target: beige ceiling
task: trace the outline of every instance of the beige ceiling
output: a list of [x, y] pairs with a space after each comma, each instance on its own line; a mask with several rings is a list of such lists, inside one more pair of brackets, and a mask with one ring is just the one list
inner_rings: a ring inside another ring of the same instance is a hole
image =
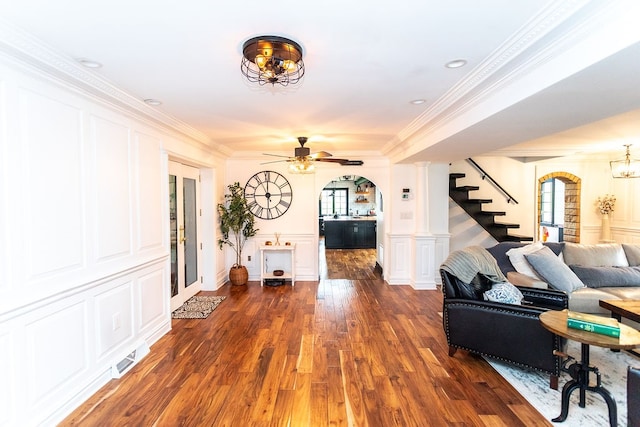
[[[103, 63], [102, 69], [82, 71], [95, 74], [139, 100], [150, 98], [162, 100], [157, 112], [175, 118], [184, 131], [228, 156], [263, 152], [292, 154], [298, 136], [308, 136], [311, 151], [325, 150], [340, 155], [387, 155], [394, 163], [426, 160], [449, 161], [491, 152], [526, 159], [608, 149], [639, 140], [640, 82], [640, 7], [636, 1], [447, 0], [353, 1], [293, 2], [288, 0], [272, 3], [250, 0], [241, 2], [185, 1], [0, 0], [2, 26], [27, 33], [68, 59], [87, 58]], [[262, 33], [290, 37], [303, 45], [306, 74], [301, 84], [285, 88], [255, 88], [244, 81], [239, 72], [242, 42]], [[446, 69], [445, 62], [465, 58], [466, 67]], [[15, 49], [8, 37], [0, 40], [0, 49]], [[425, 99], [425, 104], [411, 105], [413, 99]]]

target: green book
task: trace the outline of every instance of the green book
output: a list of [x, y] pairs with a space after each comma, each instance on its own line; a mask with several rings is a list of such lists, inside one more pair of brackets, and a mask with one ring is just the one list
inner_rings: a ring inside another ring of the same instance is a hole
[[599, 324], [611, 326], [618, 327], [619, 325], [618, 321], [614, 318], [591, 314], [584, 313], [573, 311], [568, 310], [567, 313], [568, 318], [576, 319], [579, 320], [595, 324]]
[[596, 333], [613, 337], [620, 337], [620, 330], [619, 326], [613, 326], [590, 322], [569, 317], [568, 316], [567, 323], [568, 327]]

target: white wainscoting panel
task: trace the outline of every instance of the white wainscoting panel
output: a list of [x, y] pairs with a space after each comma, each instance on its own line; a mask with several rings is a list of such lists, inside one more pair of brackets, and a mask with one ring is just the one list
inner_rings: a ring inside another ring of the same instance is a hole
[[[50, 273], [78, 269], [84, 265], [84, 238], [83, 198], [82, 141], [81, 137], [82, 113], [78, 108], [22, 88], [19, 92], [19, 134], [21, 149], [22, 176], [16, 176], [14, 191], [19, 191], [23, 201], [22, 206], [15, 206], [18, 223], [13, 222], [20, 234], [19, 240], [27, 246], [22, 258], [29, 261], [26, 267], [27, 280], [34, 280]], [[19, 198], [13, 201], [20, 204]]]
[[296, 236], [285, 236], [285, 242], [288, 241], [296, 245], [296, 280], [309, 281], [318, 280], [319, 274], [318, 236], [310, 235], [298, 235]]
[[53, 404], [68, 393], [68, 384], [73, 381], [88, 369], [88, 336], [87, 323], [88, 313], [86, 301], [80, 301], [69, 305], [55, 304], [48, 309], [41, 309], [39, 318], [26, 325], [25, 332], [27, 346], [24, 350], [23, 355], [26, 359], [28, 399], [26, 403], [32, 408], [43, 409]]
[[0, 425], [8, 425], [15, 405], [14, 401], [15, 391], [15, 384], [13, 376], [15, 372], [15, 364], [13, 357], [15, 351], [12, 342], [10, 332], [0, 329], [0, 354], [0, 366], [3, 366], [0, 370], [0, 395]]
[[96, 344], [96, 353], [99, 360], [109, 356], [120, 344], [133, 337], [134, 328], [133, 321], [133, 283], [131, 279], [127, 279], [122, 283], [116, 285], [112, 288], [95, 296], [95, 311], [97, 315], [98, 326]]
[[136, 222], [138, 232], [136, 249], [140, 252], [146, 252], [156, 250], [162, 250], [165, 241], [163, 221], [163, 214], [166, 210], [164, 203], [166, 198], [164, 192], [168, 192], [166, 185], [157, 185], [167, 180], [162, 168], [161, 143], [158, 138], [135, 132], [137, 176], [135, 191], [135, 200], [137, 201]]
[[389, 270], [388, 274], [385, 273], [385, 278], [390, 285], [409, 285], [411, 282], [412, 253], [412, 240], [410, 235], [394, 235], [390, 234], [388, 238], [390, 249], [387, 251]]
[[[8, 254], [10, 245], [8, 237], [9, 221], [6, 209], [9, 205], [8, 189], [6, 185], [0, 185], [0, 205], [4, 208], [0, 208], [0, 236], [4, 236], [0, 241], [0, 293], [9, 291], [10, 283], [10, 275], [8, 271], [9, 265]], [[0, 182], [8, 184], [11, 173], [6, 164], [8, 157], [7, 124], [7, 90], [5, 81], [0, 75], [0, 128], [5, 129], [5, 132], [0, 132]], [[2, 424], [3, 415], [0, 414], [0, 424]], [[3, 412], [4, 407], [0, 405], [0, 413]]]
[[130, 132], [128, 128], [122, 124], [112, 122], [92, 115], [91, 120], [92, 133], [91, 138], [95, 151], [93, 162], [91, 166], [95, 178], [91, 196], [94, 202], [96, 243], [96, 260], [100, 262], [128, 255], [132, 252], [131, 245], [131, 193], [132, 189], [131, 178], [131, 166]]
[[140, 317], [138, 321], [139, 333], [145, 333], [166, 321], [169, 317], [169, 290], [163, 288], [170, 285], [167, 277], [166, 268], [162, 265], [158, 265], [149, 270], [146, 274], [141, 275], [137, 280], [139, 296], [136, 302], [138, 306], [136, 310]]
[[430, 236], [416, 236], [414, 239], [414, 276], [411, 284], [414, 289], [435, 289], [435, 270], [434, 266], [435, 254], [435, 238]]

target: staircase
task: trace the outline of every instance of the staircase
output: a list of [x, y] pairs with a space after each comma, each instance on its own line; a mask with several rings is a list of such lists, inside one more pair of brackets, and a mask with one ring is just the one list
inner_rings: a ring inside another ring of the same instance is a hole
[[451, 173], [449, 176], [449, 196], [466, 212], [493, 237], [499, 242], [508, 241], [533, 241], [533, 237], [509, 234], [509, 230], [519, 228], [520, 224], [515, 224], [496, 222], [495, 217], [504, 216], [507, 212], [483, 210], [484, 205], [492, 203], [492, 199], [471, 199], [468, 192], [478, 190], [479, 186], [457, 186], [457, 179], [467, 176], [462, 173]]

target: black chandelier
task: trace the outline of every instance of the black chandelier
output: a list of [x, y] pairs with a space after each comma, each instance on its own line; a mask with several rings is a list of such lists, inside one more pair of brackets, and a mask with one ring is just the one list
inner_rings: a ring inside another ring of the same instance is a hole
[[276, 36], [259, 36], [247, 40], [243, 45], [243, 56], [241, 64], [241, 72], [250, 82], [262, 85], [269, 83], [273, 85], [278, 84], [285, 86], [298, 83], [304, 74], [304, 63], [302, 59], [303, 52], [299, 44], [287, 38]]

